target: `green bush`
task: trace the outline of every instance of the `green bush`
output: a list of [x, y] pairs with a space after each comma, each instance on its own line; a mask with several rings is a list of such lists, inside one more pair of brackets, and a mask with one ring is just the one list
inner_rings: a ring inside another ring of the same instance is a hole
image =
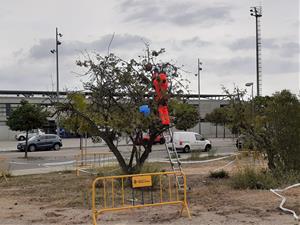
[[233, 188], [238, 189], [268, 189], [277, 187], [279, 184], [275, 177], [274, 176], [270, 171], [264, 170], [259, 170], [252, 167], [245, 167], [232, 176], [231, 184]]
[[222, 170], [215, 171], [211, 172], [210, 173], [209, 177], [212, 178], [219, 179], [228, 178], [229, 176], [228, 172], [222, 169]]
[[292, 170], [287, 172], [285, 171], [280, 170], [276, 170], [272, 172], [272, 173], [274, 177], [278, 182], [281, 185], [285, 186], [295, 184], [300, 182], [300, 172], [298, 171]]
[[141, 173], [152, 173], [163, 172], [166, 170], [163, 170], [161, 164], [159, 163], [145, 163], [140, 172]]

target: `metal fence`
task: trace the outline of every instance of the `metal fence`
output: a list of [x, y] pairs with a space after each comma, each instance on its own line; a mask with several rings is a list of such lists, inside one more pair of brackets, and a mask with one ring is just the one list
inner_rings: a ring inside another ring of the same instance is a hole
[[93, 170], [103, 167], [112, 166], [117, 164], [116, 158], [114, 156], [111, 152], [103, 153], [88, 153], [84, 152], [75, 156], [75, 162], [76, 172], [77, 176], [79, 176], [81, 171], [82, 172], [89, 173], [93, 173]]
[[[190, 214], [187, 202], [186, 185], [186, 177], [184, 173], [180, 172], [161, 172], [159, 173], [152, 173], [117, 176], [99, 177], [94, 180], [92, 186], [92, 202], [93, 224], [97, 225], [97, 221], [100, 215], [105, 212], [147, 207], [169, 205], [181, 205], [181, 215], [185, 208], [190, 219]], [[177, 180], [178, 176], [182, 178], [184, 184], [182, 189], [179, 189]]]

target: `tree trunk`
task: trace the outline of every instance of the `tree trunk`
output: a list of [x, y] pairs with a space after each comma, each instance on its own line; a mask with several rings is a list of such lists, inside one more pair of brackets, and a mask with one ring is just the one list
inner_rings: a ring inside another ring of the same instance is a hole
[[218, 124], [216, 124], [216, 139], [218, 136]]
[[28, 130], [26, 130], [26, 135], [25, 148], [25, 158], [27, 159], [28, 145]]
[[225, 130], [226, 132], [225, 127], [225, 123], [223, 123], [223, 137], [224, 139], [226, 135], [225, 134]]
[[128, 166], [127, 166], [125, 161], [123, 157], [118, 149], [114, 144], [113, 141], [112, 141], [107, 137], [101, 137], [105, 142], [109, 148], [113, 153], [117, 159], [120, 166], [123, 172], [128, 173], [130, 173]]

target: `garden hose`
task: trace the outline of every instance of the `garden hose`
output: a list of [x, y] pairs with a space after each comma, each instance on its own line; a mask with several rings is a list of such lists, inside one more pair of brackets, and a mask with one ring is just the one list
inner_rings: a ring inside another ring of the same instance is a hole
[[283, 192], [289, 189], [300, 186], [300, 183], [298, 183], [293, 185], [292, 185], [283, 189], [270, 189], [270, 191], [281, 198], [282, 200], [279, 207], [280, 209], [286, 212], [293, 214], [294, 218], [298, 221], [299, 221], [299, 216], [295, 213], [296, 212], [290, 209], [288, 209], [284, 207], [283, 206], [286, 201], [286, 197], [283, 196], [278, 193], [279, 192]]

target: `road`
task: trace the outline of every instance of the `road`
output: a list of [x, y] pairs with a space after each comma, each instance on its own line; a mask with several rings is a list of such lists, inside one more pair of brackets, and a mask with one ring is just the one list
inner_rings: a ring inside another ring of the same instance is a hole
[[[24, 152], [10, 151], [0, 151], [0, 157], [5, 157], [10, 172], [14, 175], [18, 175], [34, 173], [40, 173], [60, 170], [64, 170], [73, 169], [76, 155], [80, 154], [80, 150], [79, 147], [71, 147], [72, 143], [68, 139], [69, 143], [67, 145], [58, 151], [44, 151], [28, 152], [28, 159], [24, 159]], [[224, 155], [232, 153], [236, 150], [232, 139], [223, 139], [211, 139], [213, 148], [212, 150], [212, 154], [219, 155]], [[154, 145], [151, 153], [149, 157], [149, 161], [159, 161], [167, 159], [167, 153], [165, 149], [165, 145]], [[93, 144], [86, 148], [88, 153], [95, 153], [109, 152], [109, 148], [102, 143], [97, 146]], [[119, 148], [123, 155], [130, 155], [131, 146], [121, 142], [121, 146]], [[183, 158], [189, 157], [191, 153], [179, 153], [180, 157]], [[78, 146], [79, 140], [73, 140], [73, 146]], [[208, 153], [200, 153], [206, 155]]]

